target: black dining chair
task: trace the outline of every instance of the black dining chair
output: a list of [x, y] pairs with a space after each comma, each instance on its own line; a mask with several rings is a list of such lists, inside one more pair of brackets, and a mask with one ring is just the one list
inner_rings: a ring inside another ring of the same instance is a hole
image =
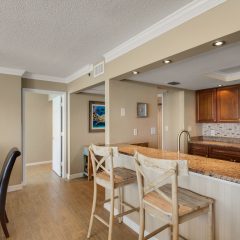
[[9, 181], [13, 167], [18, 156], [19, 157], [21, 155], [20, 151], [16, 148], [12, 148], [7, 155], [7, 156], [4, 162], [0, 175], [0, 220], [2, 228], [7, 239], [9, 237], [9, 233], [7, 228], [6, 223], [8, 223], [8, 219], [5, 208], [6, 204], [6, 200], [8, 187]]

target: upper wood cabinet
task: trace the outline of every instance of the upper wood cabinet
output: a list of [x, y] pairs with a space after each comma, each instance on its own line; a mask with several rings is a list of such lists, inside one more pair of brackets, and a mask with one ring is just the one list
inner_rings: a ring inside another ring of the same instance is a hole
[[218, 89], [217, 90], [217, 121], [220, 122], [239, 122], [240, 114], [240, 96], [239, 92], [240, 88], [239, 86], [228, 86], [230, 87], [225, 87]]
[[216, 89], [207, 89], [205, 90], [201, 90], [196, 92], [196, 105], [197, 103], [196, 110], [197, 108], [196, 116], [197, 122], [201, 123], [212, 122], [216, 122], [217, 119], [216, 114], [216, 98], [217, 94], [216, 93]]
[[240, 86], [238, 85], [223, 87], [216, 89], [210, 89], [200, 90], [196, 92], [196, 121], [200, 123], [211, 123], [215, 122], [226, 123], [240, 122]]

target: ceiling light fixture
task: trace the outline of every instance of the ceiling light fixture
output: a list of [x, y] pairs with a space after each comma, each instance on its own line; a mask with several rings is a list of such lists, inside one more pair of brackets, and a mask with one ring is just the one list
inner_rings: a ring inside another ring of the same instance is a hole
[[138, 73], [140, 72], [136, 71], [131, 72], [135, 75], [140, 74]]
[[215, 41], [212, 45], [217, 47], [222, 46], [227, 42], [223, 41]]
[[162, 61], [164, 62], [162, 63], [167, 64], [172, 63], [172, 60], [168, 59]]
[[224, 85], [219, 84], [218, 87], [222, 87]]

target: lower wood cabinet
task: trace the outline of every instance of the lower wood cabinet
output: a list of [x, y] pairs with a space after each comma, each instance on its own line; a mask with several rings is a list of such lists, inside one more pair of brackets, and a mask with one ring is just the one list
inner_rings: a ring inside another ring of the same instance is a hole
[[207, 157], [212, 158], [219, 159], [236, 162], [240, 162], [240, 148], [228, 147], [216, 145], [209, 145], [194, 143], [189, 143], [188, 146], [188, 153], [192, 155], [204, 156]]
[[209, 146], [209, 156], [210, 158], [214, 158], [226, 160], [236, 162], [240, 162], [240, 148], [227, 147], [221, 146]]
[[194, 155], [203, 156], [208, 157], [208, 145], [200, 144], [193, 143], [189, 143], [188, 146], [188, 150], [189, 154]]

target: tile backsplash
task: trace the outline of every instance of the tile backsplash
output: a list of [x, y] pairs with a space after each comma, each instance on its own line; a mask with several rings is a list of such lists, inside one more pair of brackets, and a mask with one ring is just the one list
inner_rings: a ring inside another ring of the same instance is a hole
[[208, 136], [225, 137], [236, 138], [240, 138], [240, 123], [222, 123], [216, 124], [212, 123], [214, 124], [203, 124], [202, 127], [202, 135], [204, 136]]

